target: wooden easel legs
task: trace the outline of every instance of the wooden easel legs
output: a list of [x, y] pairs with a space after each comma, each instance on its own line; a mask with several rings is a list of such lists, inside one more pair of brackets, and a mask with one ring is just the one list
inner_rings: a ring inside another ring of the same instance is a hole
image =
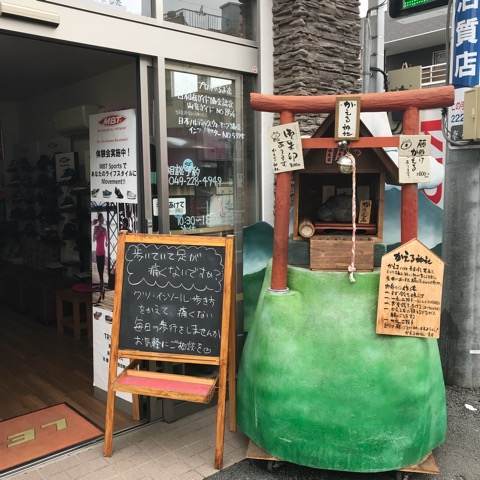
[[112, 454], [113, 432], [114, 420], [115, 398], [115, 392], [113, 388], [109, 388], [107, 395], [107, 399], [106, 414], [105, 423], [104, 446], [104, 456], [109, 458]]
[[215, 468], [219, 470], [223, 467], [224, 440], [225, 426], [226, 400], [226, 388], [227, 379], [222, 377], [227, 377], [227, 372], [228, 374], [229, 408], [229, 430], [235, 433], [237, 429], [236, 414], [236, 361], [235, 356], [236, 348], [235, 344], [236, 340], [236, 335], [235, 322], [232, 320], [232, 325], [229, 333], [230, 337], [230, 349], [227, 369], [219, 379], [219, 389], [216, 422], [216, 435], [215, 458]]
[[132, 394], [132, 419], [135, 421], [140, 421], [140, 402], [139, 395], [135, 394]]
[[219, 470], [222, 468], [223, 464], [224, 444], [225, 422], [226, 391], [226, 382], [223, 383], [223, 389], [221, 385], [222, 381], [220, 378], [220, 385], [218, 397], [218, 401], [216, 419], [216, 428], [215, 451], [215, 468]]

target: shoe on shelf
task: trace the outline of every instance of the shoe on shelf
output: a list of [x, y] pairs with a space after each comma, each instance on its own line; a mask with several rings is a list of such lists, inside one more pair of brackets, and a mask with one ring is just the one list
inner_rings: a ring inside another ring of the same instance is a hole
[[60, 207], [66, 207], [64, 208], [76, 206], [75, 205], [75, 201], [74, 198], [68, 195], [66, 195], [63, 200], [60, 204]]
[[87, 185], [77, 182], [75, 182], [70, 184], [70, 191], [73, 192], [77, 193], [80, 192], [87, 191], [89, 187]]
[[50, 163], [50, 160], [48, 156], [46, 155], [40, 155], [40, 157], [38, 161], [37, 162], [37, 168], [40, 170], [46, 170], [48, 167]]
[[75, 224], [71, 222], [67, 222], [63, 228], [62, 233], [62, 238], [65, 240], [71, 239], [75, 239], [77, 235], [77, 229]]
[[45, 188], [43, 187], [48, 187], [54, 183], [54, 179], [48, 175], [44, 173], [42, 173], [37, 177], [36, 186], [38, 187]]
[[17, 172], [17, 164], [15, 160], [12, 160], [8, 166], [7, 165], [6, 171], [10, 173]]
[[76, 174], [76, 172], [73, 168], [67, 167], [63, 172], [61, 179], [69, 179], [73, 178]]
[[25, 225], [24, 229], [21, 233], [22, 235], [31, 236], [37, 233], [35, 227], [33, 223], [30, 222]]
[[25, 172], [30, 171], [31, 166], [27, 158], [23, 157], [19, 160], [19, 169], [24, 171]]
[[127, 199], [131, 200], [135, 200], [136, 199], [136, 195], [135, 193], [128, 190], [127, 191]]
[[13, 220], [20, 220], [24, 218], [24, 213], [25, 215], [24, 209], [19, 207], [16, 207], [10, 211], [10, 219]]
[[98, 193], [100, 189], [98, 188], [96, 188], [91, 190], [91, 197], [96, 198]]
[[103, 197], [106, 198], [110, 198], [112, 194], [113, 193], [109, 190], [103, 190]]
[[14, 172], [11, 176], [10, 180], [9, 181], [8, 185], [18, 185], [20, 182], [20, 178], [17, 172]]
[[122, 199], [124, 198], [123, 194], [121, 192], [119, 188], [118, 190], [117, 186], [114, 191], [117, 198]]

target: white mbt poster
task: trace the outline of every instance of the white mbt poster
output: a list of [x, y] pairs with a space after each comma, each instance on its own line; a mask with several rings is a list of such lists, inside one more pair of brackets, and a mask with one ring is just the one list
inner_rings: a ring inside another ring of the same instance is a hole
[[138, 194], [137, 187], [137, 134], [136, 113], [134, 109], [128, 109], [91, 115], [89, 125], [91, 196], [91, 201], [96, 202], [137, 203]]
[[[93, 306], [93, 337], [94, 367], [94, 386], [106, 392], [108, 389], [108, 379], [109, 365], [112, 319], [112, 312], [108, 310]], [[118, 364], [117, 373], [120, 373], [128, 365], [129, 361], [124, 359], [119, 359]], [[131, 394], [120, 392], [116, 392], [117, 396], [131, 402]]]

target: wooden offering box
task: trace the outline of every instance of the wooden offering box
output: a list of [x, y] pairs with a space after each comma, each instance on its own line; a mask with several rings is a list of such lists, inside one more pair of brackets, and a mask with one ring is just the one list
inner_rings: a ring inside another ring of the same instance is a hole
[[[351, 262], [351, 255], [352, 243], [350, 237], [337, 237], [330, 235], [316, 235], [310, 239], [310, 268], [313, 270], [325, 270], [344, 271]], [[374, 254], [373, 256], [374, 243], [379, 240], [371, 237], [359, 236], [356, 243], [356, 261], [355, 266], [358, 271], [371, 271], [374, 267]]]
[[[294, 173], [295, 185], [294, 212], [294, 239], [310, 241], [310, 268], [314, 270], [346, 270], [351, 261], [352, 238], [351, 206], [352, 198], [352, 175], [341, 173], [336, 162], [341, 153], [336, 149], [319, 149], [305, 152], [305, 170]], [[350, 151], [356, 158], [356, 203], [357, 207], [356, 232], [356, 270], [373, 270], [374, 244], [381, 241], [383, 236], [384, 200], [385, 183], [398, 184], [398, 168], [383, 149], [359, 149]], [[329, 116], [313, 137], [333, 137], [334, 117]], [[361, 137], [372, 136], [365, 125], [361, 122]]]

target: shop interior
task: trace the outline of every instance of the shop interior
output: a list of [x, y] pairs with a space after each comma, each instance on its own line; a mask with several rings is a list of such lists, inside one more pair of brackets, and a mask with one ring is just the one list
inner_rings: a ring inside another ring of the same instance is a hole
[[[2, 357], [0, 368], [0, 421], [64, 402], [103, 429], [105, 412], [104, 391], [94, 380], [95, 353], [103, 347], [94, 344], [96, 318], [92, 318], [92, 303], [103, 302], [102, 309], [110, 310], [113, 295], [105, 294], [113, 279], [114, 258], [108, 258], [103, 266], [104, 280], [100, 281], [99, 262], [95, 261], [94, 228], [103, 221], [108, 232], [107, 256], [120, 225], [134, 222], [135, 205], [114, 204], [104, 200], [94, 203], [90, 201], [89, 134], [89, 115], [123, 109], [137, 109], [137, 58], [133, 56], [1, 34], [0, 39], [0, 64], [2, 68], [0, 79], [0, 350]], [[137, 425], [126, 402], [117, 412], [116, 430]], [[99, 363], [108, 358], [108, 339], [104, 336], [104, 352], [100, 351]], [[73, 320], [76, 314], [80, 317], [80, 329], [75, 328]], [[106, 315], [104, 321], [112, 320]]]

